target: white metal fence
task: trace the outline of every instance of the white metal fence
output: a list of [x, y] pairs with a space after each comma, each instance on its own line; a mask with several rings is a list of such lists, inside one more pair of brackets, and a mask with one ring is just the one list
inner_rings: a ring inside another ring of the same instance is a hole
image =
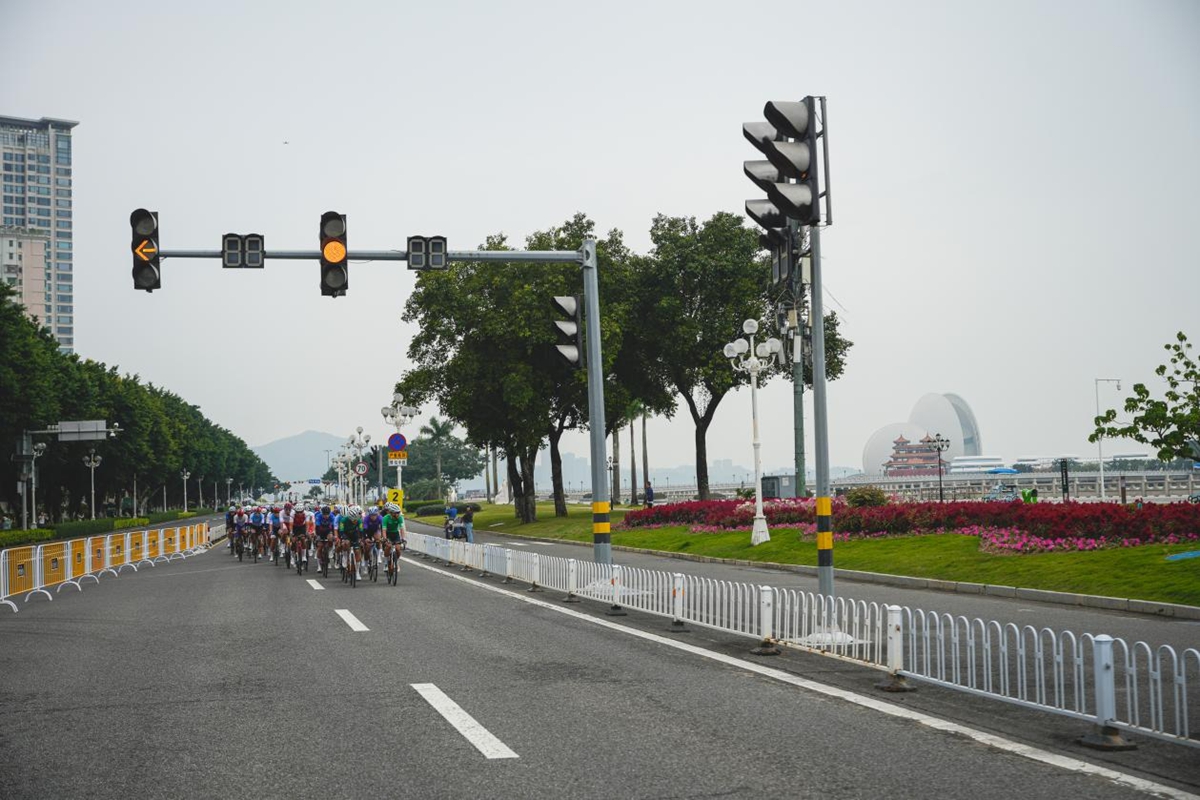
[[831, 599], [815, 593], [544, 555], [538, 553], [409, 533], [409, 548], [415, 553], [540, 588], [566, 592], [565, 600], [580, 597], [669, 618], [675, 626], [697, 625], [862, 663], [892, 673], [896, 678], [911, 679], [1090, 721], [1100, 728], [1124, 729], [1200, 748], [1200, 695], [1189, 698], [1188, 687], [1200, 686], [1200, 648], [1186, 648], [1181, 654], [1169, 645], [1153, 647], [1143, 642], [1130, 643], [1101, 634], [1075, 633], [836, 597]]

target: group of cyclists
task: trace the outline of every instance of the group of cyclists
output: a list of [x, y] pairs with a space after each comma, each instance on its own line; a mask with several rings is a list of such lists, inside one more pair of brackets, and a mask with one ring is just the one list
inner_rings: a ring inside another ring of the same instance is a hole
[[308, 570], [309, 560], [315, 561], [319, 573], [327, 577], [331, 561], [341, 573], [343, 580], [353, 585], [367, 577], [377, 579], [380, 566], [385, 566], [388, 582], [396, 585], [399, 559], [406, 543], [406, 529], [401, 507], [394, 503], [364, 509], [359, 506], [296, 504], [289, 502], [281, 506], [229, 506], [225, 519], [231, 553], [241, 559], [248, 554], [253, 558], [270, 558], [276, 565], [281, 561], [301, 574]]

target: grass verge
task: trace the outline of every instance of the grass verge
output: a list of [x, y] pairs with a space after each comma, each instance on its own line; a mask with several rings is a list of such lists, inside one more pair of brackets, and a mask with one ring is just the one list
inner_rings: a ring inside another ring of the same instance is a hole
[[[979, 552], [978, 537], [945, 534], [912, 536], [834, 543], [835, 564], [837, 568], [907, 576], [1070, 592], [1200, 606], [1200, 558], [1166, 561], [1167, 555], [1200, 549], [1195, 544], [1161, 545], [1106, 549], [1089, 552], [995, 555]], [[815, 566], [818, 560], [815, 542], [786, 529], [773, 530], [771, 542], [751, 548], [748, 532], [692, 533], [684, 526], [632, 531], [613, 531], [612, 544], [656, 551], [681, 552], [720, 558]], [[514, 518], [511, 506], [485, 506], [475, 517], [475, 530], [541, 538], [591, 542], [590, 509], [572, 505], [566, 518], [555, 518], [553, 504], [538, 504], [538, 521], [523, 526]], [[615, 509], [611, 516], [614, 524], [624, 516], [625, 510]]]

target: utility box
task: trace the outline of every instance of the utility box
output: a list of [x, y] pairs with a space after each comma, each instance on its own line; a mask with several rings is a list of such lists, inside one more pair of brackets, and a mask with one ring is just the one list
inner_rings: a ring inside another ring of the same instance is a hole
[[762, 476], [763, 499], [795, 498], [797, 488], [795, 477], [791, 475]]

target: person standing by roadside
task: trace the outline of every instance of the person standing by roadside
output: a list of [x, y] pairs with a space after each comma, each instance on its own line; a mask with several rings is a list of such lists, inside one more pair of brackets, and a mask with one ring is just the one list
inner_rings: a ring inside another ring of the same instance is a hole
[[654, 493], [653, 488], [650, 482], [646, 481], [644, 488], [644, 503], [646, 508], [649, 508], [653, 506], [654, 498]]
[[466, 536], [467, 543], [473, 543], [473, 521], [474, 509], [472, 505], [467, 505], [462, 514], [462, 521], [464, 525]]

